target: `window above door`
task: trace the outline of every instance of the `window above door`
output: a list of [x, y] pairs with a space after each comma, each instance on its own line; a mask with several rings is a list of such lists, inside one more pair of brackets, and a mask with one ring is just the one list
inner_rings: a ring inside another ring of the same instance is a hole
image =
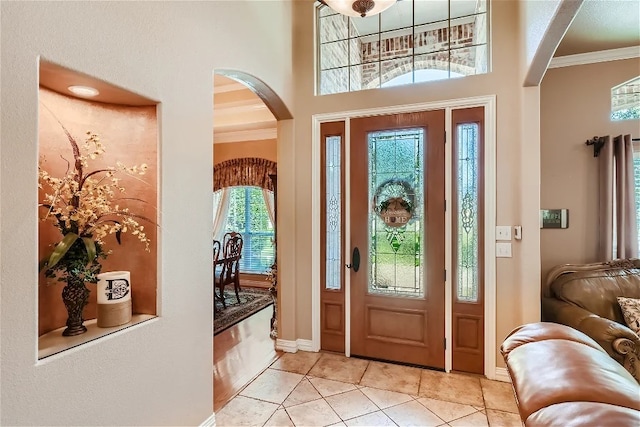
[[317, 94], [321, 95], [355, 91], [488, 73], [489, 69], [488, 2], [484, 0], [439, 0], [435, 1], [403, 0], [378, 15], [362, 18], [352, 18], [337, 13], [328, 7], [318, 3], [316, 11], [317, 71]]

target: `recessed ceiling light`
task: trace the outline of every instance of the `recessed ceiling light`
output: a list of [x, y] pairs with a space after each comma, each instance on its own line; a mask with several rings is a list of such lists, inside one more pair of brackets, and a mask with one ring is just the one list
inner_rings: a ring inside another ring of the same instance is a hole
[[76, 95], [83, 97], [93, 97], [99, 94], [98, 90], [92, 87], [84, 86], [74, 85], [68, 87], [68, 90]]

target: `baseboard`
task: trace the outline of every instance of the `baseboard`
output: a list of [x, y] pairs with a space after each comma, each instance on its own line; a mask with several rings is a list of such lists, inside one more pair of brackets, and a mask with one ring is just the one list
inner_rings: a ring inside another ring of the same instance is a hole
[[318, 351], [313, 348], [313, 344], [312, 340], [300, 339], [299, 338], [296, 342], [299, 350], [309, 352], [316, 352]]
[[314, 349], [312, 340], [300, 339], [295, 340], [297, 341], [290, 340], [276, 339], [276, 349], [279, 350], [290, 353], [296, 353], [298, 350], [310, 352], [317, 352], [318, 350]]
[[215, 413], [211, 415], [199, 426], [204, 427], [215, 427], [216, 425], [215, 417]]
[[503, 367], [496, 367], [495, 370], [495, 380], [506, 382], [510, 383], [511, 381], [507, 369]]
[[279, 339], [279, 337], [276, 341], [276, 350], [279, 350], [290, 353], [296, 353], [298, 350], [298, 346], [296, 341]]

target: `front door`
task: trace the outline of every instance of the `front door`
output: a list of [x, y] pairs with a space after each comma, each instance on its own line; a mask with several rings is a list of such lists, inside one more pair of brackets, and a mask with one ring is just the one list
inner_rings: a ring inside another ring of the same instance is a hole
[[351, 199], [351, 247], [354, 253], [346, 256], [351, 258], [351, 355], [444, 369], [445, 361], [445, 140], [445, 112], [441, 110], [351, 119], [350, 177]]

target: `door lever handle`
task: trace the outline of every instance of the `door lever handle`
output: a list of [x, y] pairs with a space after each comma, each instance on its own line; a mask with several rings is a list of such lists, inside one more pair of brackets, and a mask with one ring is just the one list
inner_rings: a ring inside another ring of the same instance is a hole
[[346, 267], [351, 269], [351, 267], [355, 273], [359, 270], [360, 262], [360, 255], [358, 247], [353, 248], [352, 257], [352, 262], [349, 264], [345, 264]]

